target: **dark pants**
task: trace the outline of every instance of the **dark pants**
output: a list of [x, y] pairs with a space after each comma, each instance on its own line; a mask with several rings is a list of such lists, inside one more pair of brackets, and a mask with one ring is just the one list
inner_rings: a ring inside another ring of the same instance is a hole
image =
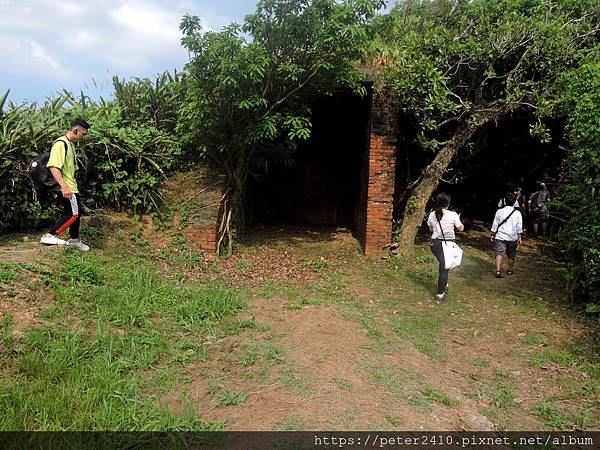
[[79, 194], [73, 194], [71, 199], [66, 199], [59, 192], [58, 197], [58, 202], [64, 213], [60, 219], [49, 228], [49, 233], [55, 235], [59, 235], [68, 228], [70, 238], [74, 239], [78, 239], [79, 235], [81, 211], [81, 207], [79, 198]]
[[430, 244], [431, 250], [434, 255], [439, 263], [439, 272], [437, 289], [437, 293], [441, 294], [445, 292], [448, 284], [449, 269], [445, 269], [445, 261], [443, 252], [442, 245], [443, 240], [439, 239], [433, 239]]

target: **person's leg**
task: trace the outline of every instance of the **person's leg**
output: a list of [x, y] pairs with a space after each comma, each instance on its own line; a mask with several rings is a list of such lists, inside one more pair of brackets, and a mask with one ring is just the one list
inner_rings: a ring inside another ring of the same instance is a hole
[[67, 222], [71, 216], [68, 200], [66, 200], [59, 194], [56, 201], [60, 208], [63, 209], [63, 216], [57, 221], [49, 227], [48, 232], [41, 237], [40, 243], [46, 245], [65, 245], [68, 243], [62, 239], [58, 236], [59, 232], [58, 230]]
[[501, 272], [502, 258], [502, 256], [498, 255], [495, 257], [496, 267], [496, 272]]
[[440, 268], [439, 271], [438, 282], [437, 293], [440, 294], [445, 294], [447, 291], [449, 275], [449, 270], [444, 268], [444, 269]]
[[449, 270], [445, 268], [445, 262], [442, 245], [442, 241], [437, 240], [432, 242], [431, 247], [432, 252], [438, 261], [439, 264], [438, 269], [439, 271], [437, 287], [437, 294], [444, 294], [445, 291], [448, 284]]
[[515, 241], [516, 242], [511, 242], [507, 243], [507, 251], [508, 265], [508, 269], [507, 273], [508, 275], [512, 275], [513, 273], [515, 260], [516, 258], [517, 246], [517, 242]]
[[547, 222], [548, 221], [544, 220], [541, 222], [542, 234], [542, 235], [546, 236], [547, 234]]
[[508, 272], [506, 273], [512, 274], [513, 272], [515, 260], [514, 258], [508, 258]]
[[59, 196], [57, 201], [63, 211], [61, 218], [52, 225], [49, 230], [49, 234], [56, 236], [61, 234], [65, 229], [69, 227], [72, 222], [73, 213], [70, 200], [66, 199], [60, 194], [58, 194]]
[[532, 226], [533, 232], [533, 236], [537, 236], [538, 234], [538, 224], [537, 222], [533, 222]]
[[501, 272], [502, 260], [505, 255], [506, 257], [506, 242], [501, 240], [495, 240], [495, 261], [496, 265], [495, 278], [502, 278]]
[[82, 210], [79, 196], [74, 194], [70, 201], [71, 209], [73, 213], [72, 219], [67, 223], [69, 228], [69, 232], [70, 238], [67, 243], [67, 247], [76, 248], [81, 251], [88, 251], [89, 247], [80, 240], [79, 235], [80, 228], [81, 210]]
[[73, 211], [77, 212], [76, 216], [76, 220], [71, 224], [69, 228], [69, 232], [70, 240], [75, 242], [79, 242], [79, 237], [81, 213], [82, 212], [79, 194], [74, 194], [71, 200], [71, 204]]

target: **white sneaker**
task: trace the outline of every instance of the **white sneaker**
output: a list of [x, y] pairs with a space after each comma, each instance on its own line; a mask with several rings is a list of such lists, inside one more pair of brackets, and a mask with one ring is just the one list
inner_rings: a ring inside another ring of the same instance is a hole
[[61, 239], [57, 236], [48, 233], [44, 235], [43, 235], [40, 241], [41, 244], [50, 245], [67, 245], [67, 243], [65, 240]]
[[445, 299], [446, 294], [444, 293], [440, 294], [436, 294], [435, 296], [435, 299], [438, 301], [444, 301]]
[[72, 248], [76, 248], [83, 252], [89, 251], [90, 247], [80, 241], [77, 241], [73, 242], [70, 238], [68, 242], [66, 242], [67, 247]]

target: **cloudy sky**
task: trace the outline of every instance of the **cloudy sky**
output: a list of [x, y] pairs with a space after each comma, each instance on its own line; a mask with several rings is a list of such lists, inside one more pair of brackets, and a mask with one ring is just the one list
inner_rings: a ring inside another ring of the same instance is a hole
[[128, 78], [132, 76], [152, 76], [166, 70], [181, 69], [188, 58], [180, 43], [179, 21], [186, 12], [196, 15], [202, 19], [205, 29], [217, 30], [233, 21], [239, 22], [255, 8], [255, 0], [24, 0], [0, 0], [0, 95], [11, 88], [9, 99], [17, 103], [27, 100], [42, 100], [63, 88], [78, 92], [82, 89], [87, 93], [109, 97], [111, 93], [111, 79], [113, 75]]

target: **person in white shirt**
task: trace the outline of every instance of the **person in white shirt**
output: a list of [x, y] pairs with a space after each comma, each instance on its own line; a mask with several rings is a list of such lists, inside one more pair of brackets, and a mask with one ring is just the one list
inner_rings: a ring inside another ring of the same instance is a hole
[[437, 288], [436, 300], [441, 301], [445, 300], [448, 290], [448, 284], [449, 270], [445, 268], [445, 262], [442, 244], [444, 240], [454, 241], [455, 237], [455, 228], [460, 231], [464, 231], [464, 226], [461, 221], [459, 215], [455, 212], [448, 210], [450, 203], [450, 197], [447, 193], [441, 192], [436, 197], [435, 201], [436, 205], [435, 210], [430, 213], [427, 222], [428, 227], [432, 233], [430, 246], [433, 253], [439, 263], [439, 272]]
[[505, 204], [509, 205], [497, 210], [491, 228], [491, 239], [495, 244], [495, 253], [496, 267], [495, 278], [502, 278], [501, 268], [503, 256], [508, 258], [508, 266], [507, 275], [512, 275], [514, 270], [514, 265], [518, 246], [522, 243], [523, 224], [521, 212], [512, 206], [515, 200], [514, 192], [510, 192], [505, 195]]

